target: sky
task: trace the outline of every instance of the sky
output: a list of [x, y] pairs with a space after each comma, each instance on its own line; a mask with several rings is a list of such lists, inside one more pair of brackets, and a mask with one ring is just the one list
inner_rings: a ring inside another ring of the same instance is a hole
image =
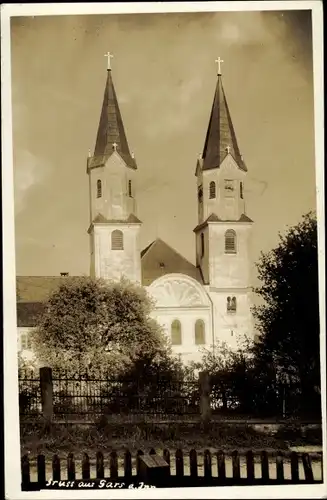
[[145, 247], [158, 236], [189, 260], [195, 263], [195, 238], [193, 230], [197, 223], [197, 205], [195, 167], [198, 155], [202, 151], [215, 89], [217, 68], [214, 60], [219, 56], [223, 59], [222, 70], [223, 83], [240, 149], [248, 168], [245, 192], [247, 215], [254, 221], [251, 248], [251, 265], [257, 261], [261, 251], [266, 252], [278, 244], [278, 233], [299, 222], [303, 214], [315, 208], [315, 175], [312, 44], [310, 11], [241, 12], [52, 16], [13, 18], [11, 26], [13, 138], [15, 206], [16, 270], [17, 275], [59, 275], [61, 271], [74, 275], [89, 274], [89, 206], [86, 161], [89, 149], [94, 149], [106, 78], [106, 59], [103, 55], [109, 50], [114, 56], [111, 62], [114, 82], [130, 148], [135, 154], [138, 166], [137, 194], [138, 216], [142, 221], [141, 246]]

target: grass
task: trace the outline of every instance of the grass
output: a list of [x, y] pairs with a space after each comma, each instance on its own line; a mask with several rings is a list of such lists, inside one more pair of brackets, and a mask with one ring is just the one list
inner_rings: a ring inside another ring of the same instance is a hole
[[304, 429], [297, 425], [283, 425], [275, 435], [270, 435], [265, 432], [260, 432], [245, 424], [238, 425], [215, 422], [211, 423], [207, 431], [203, 430], [199, 423], [144, 424], [116, 424], [104, 423], [91, 426], [73, 424], [53, 424], [50, 432], [45, 431], [42, 422], [35, 422], [34, 424], [21, 422], [21, 452], [35, 455], [39, 453], [50, 454], [66, 454], [72, 451], [78, 459], [86, 451], [91, 454], [101, 451], [107, 453], [113, 450], [120, 451], [128, 449], [133, 453], [140, 449], [172, 449], [181, 448], [186, 451], [192, 448], [200, 449], [222, 449], [227, 452], [236, 449], [240, 451], [248, 449], [255, 451], [262, 450], [288, 450], [290, 446], [321, 445], [321, 429]]

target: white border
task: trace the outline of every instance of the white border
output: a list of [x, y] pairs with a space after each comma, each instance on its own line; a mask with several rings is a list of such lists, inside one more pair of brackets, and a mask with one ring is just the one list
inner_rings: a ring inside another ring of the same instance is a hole
[[191, 498], [195, 497], [214, 498], [266, 498], [320, 498], [326, 495], [327, 460], [324, 460], [324, 483], [320, 485], [284, 486], [224, 487], [143, 490], [139, 493], [133, 490], [113, 491], [77, 491], [57, 490], [37, 492], [20, 492], [20, 448], [18, 399], [16, 323], [15, 254], [13, 176], [11, 86], [10, 35], [10, 16], [41, 16], [64, 15], [190, 12], [292, 10], [312, 10], [315, 113], [315, 135], [317, 202], [319, 256], [320, 312], [321, 336], [321, 369], [322, 377], [321, 386], [323, 417], [323, 440], [324, 458], [326, 451], [326, 372], [325, 273], [324, 172], [324, 163], [323, 64], [323, 18], [322, 1], [302, 1], [190, 2], [115, 3], [7, 4], [1, 6], [1, 19], [2, 123], [2, 142], [3, 166], [2, 173], [3, 191], [3, 237], [4, 341], [5, 461], [6, 499], [91, 498], [137, 498], [140, 494], [142, 498]]

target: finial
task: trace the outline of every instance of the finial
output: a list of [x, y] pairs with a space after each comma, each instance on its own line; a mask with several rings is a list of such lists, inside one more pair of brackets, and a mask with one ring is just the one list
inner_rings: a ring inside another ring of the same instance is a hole
[[89, 148], [88, 153], [88, 158], [91, 158], [91, 151]]
[[134, 152], [131, 152], [131, 156], [133, 160], [135, 157], [135, 156]]
[[225, 62], [219, 57], [217, 57], [219, 58], [214, 61], [218, 64], [218, 73], [216, 74], [221, 75], [221, 63]]
[[226, 149], [228, 155], [230, 153], [231, 149], [232, 148], [228, 145], [225, 149]]
[[112, 54], [108, 51], [105, 55], [104, 53], [104, 57], [107, 57], [107, 70], [111, 70], [111, 58], [115, 57], [112, 55], [114, 54]]
[[116, 150], [117, 152], [117, 147], [118, 145], [115, 141], [112, 145], [112, 146], [115, 152]]
[[202, 153], [201, 151], [198, 155], [198, 159], [201, 160], [202, 158]]

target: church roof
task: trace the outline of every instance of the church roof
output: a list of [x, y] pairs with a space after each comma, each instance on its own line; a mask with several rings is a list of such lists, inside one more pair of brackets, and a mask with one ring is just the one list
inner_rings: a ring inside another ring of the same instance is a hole
[[193, 231], [196, 232], [203, 228], [204, 227], [210, 222], [218, 222], [227, 223], [225, 222], [232, 223], [252, 223], [253, 221], [247, 215], [243, 214], [241, 216], [238, 220], [224, 220], [219, 218], [216, 214], [212, 213], [206, 220], [197, 226], [196, 227]]
[[201, 283], [203, 283], [199, 269], [181, 255], [174, 249], [162, 240], [158, 238], [147, 246], [141, 253], [142, 284], [146, 286], [150, 285], [156, 279], [164, 275], [172, 273], [181, 273], [189, 276], [195, 279]]
[[59, 276], [17, 276], [16, 279], [17, 301], [17, 323], [18, 327], [32, 327], [36, 325], [36, 318], [44, 310], [44, 303], [52, 292], [67, 278]]
[[119, 106], [113, 82], [111, 70], [107, 70], [107, 76], [102, 107], [95, 146], [94, 155], [90, 160], [89, 165], [91, 168], [105, 163], [115, 150], [124, 161], [129, 168], [136, 169], [137, 167], [136, 162], [130, 152]]
[[139, 224], [143, 223], [133, 214], [130, 214], [127, 219], [108, 219], [105, 217], [100, 213], [99, 212], [93, 220], [88, 230], [88, 233], [91, 229], [92, 225], [97, 223], [106, 224], [106, 223], [113, 224], [119, 224], [123, 223], [134, 224]]
[[202, 170], [207, 170], [215, 168], [219, 168], [222, 162], [227, 155], [229, 151], [241, 170], [247, 171], [247, 168], [241, 156], [236, 137], [222, 82], [221, 75], [218, 75], [218, 78], [208, 127], [202, 157]]

